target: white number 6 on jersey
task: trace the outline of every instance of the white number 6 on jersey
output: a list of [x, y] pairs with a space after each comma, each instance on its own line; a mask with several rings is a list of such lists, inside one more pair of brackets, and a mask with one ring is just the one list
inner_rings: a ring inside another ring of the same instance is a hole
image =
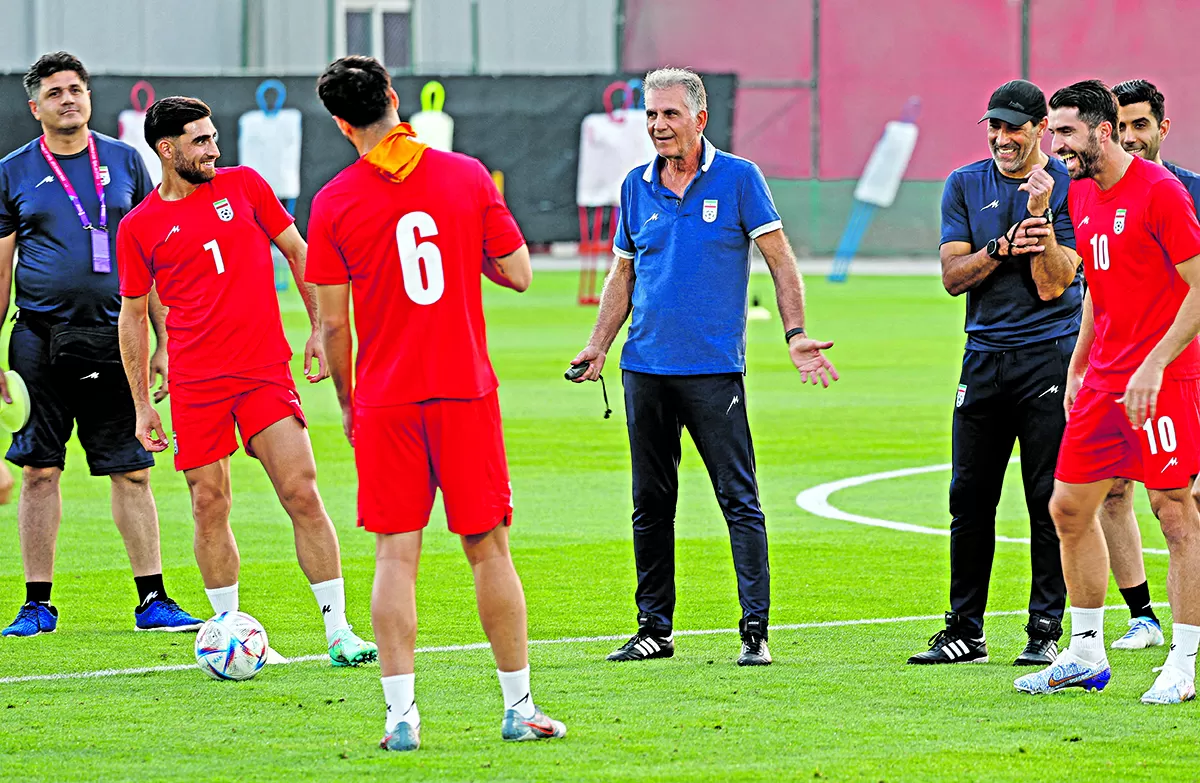
[[418, 305], [430, 305], [438, 301], [444, 293], [445, 285], [441, 253], [438, 247], [430, 241], [416, 242], [438, 234], [435, 222], [429, 214], [419, 211], [406, 214], [397, 222], [396, 237], [406, 294]]

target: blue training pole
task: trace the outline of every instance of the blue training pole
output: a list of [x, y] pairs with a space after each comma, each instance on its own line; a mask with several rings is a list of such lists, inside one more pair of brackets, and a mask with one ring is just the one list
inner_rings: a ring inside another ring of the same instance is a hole
[[866, 202], [856, 200], [848, 221], [836, 250], [832, 269], [828, 279], [831, 282], [843, 282], [847, 280], [850, 264], [870, 223], [877, 206]]

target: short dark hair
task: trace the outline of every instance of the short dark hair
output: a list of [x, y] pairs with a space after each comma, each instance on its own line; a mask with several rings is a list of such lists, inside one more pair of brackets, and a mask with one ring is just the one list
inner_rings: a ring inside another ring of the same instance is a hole
[[1121, 107], [1137, 103], [1149, 102], [1151, 113], [1160, 126], [1165, 117], [1165, 96], [1151, 83], [1142, 79], [1134, 79], [1119, 83], [1112, 89]]
[[1109, 121], [1115, 131], [1118, 125], [1118, 112], [1116, 96], [1101, 80], [1092, 79], [1079, 82], [1060, 89], [1053, 94], [1049, 103], [1050, 109], [1069, 108], [1076, 108], [1082, 121], [1092, 129], [1096, 128], [1101, 122]]
[[176, 96], [159, 99], [147, 109], [144, 125], [144, 135], [147, 143], [152, 149], [162, 138], [173, 138], [182, 135], [187, 124], [200, 119], [211, 116], [211, 111], [207, 104], [196, 98]]
[[73, 71], [78, 74], [85, 86], [89, 84], [89, 74], [79, 59], [70, 53], [63, 51], [43, 54], [30, 68], [23, 77], [23, 86], [30, 100], [36, 100], [39, 94], [41, 82], [45, 79], [59, 72]]
[[338, 59], [328, 66], [317, 82], [317, 92], [323, 104], [330, 114], [343, 120], [357, 128], [364, 128], [374, 124], [384, 117], [391, 105], [388, 92], [391, 82], [388, 72], [376, 58], [358, 55], [353, 55]]

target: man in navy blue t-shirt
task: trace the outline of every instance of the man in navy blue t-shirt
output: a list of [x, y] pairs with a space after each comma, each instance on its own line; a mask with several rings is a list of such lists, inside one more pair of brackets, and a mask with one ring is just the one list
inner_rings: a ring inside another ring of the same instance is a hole
[[729, 530], [742, 612], [740, 666], [772, 663], [767, 644], [770, 592], [766, 529], [759, 502], [744, 388], [749, 247], [755, 241], [772, 272], [790, 356], [802, 379], [827, 384], [838, 376], [821, 351], [833, 345], [806, 337], [802, 283], [763, 175], [752, 162], [715, 149], [702, 135], [707, 119], [706, 96], [700, 77], [685, 69], [660, 69], [644, 77], [647, 127], [659, 156], [629, 173], [622, 187], [620, 223], [614, 237], [614, 263], [605, 284], [597, 321], [588, 344], [571, 363], [589, 365], [578, 381], [598, 379], [607, 352], [632, 308], [632, 320], [621, 358], [633, 477], [633, 531], [637, 578], [638, 632], [608, 659], [621, 662], [673, 656], [674, 535], [681, 429], [687, 428], [707, 468]]
[[[1165, 644], [1160, 622], [1153, 609], [1144, 564], [1141, 535], [1133, 508], [1132, 481], [1117, 479], [1105, 500], [1099, 515], [1108, 550], [1113, 576], [1130, 612], [1129, 631], [1111, 644], [1113, 649], [1141, 649]], [[1119, 104], [1119, 134], [1123, 148], [1130, 153], [1164, 166], [1179, 179], [1191, 195], [1195, 205], [1200, 206], [1200, 175], [1162, 159], [1161, 147], [1172, 122], [1165, 114], [1165, 98], [1152, 83], [1140, 79], [1118, 83], [1113, 89]]]
[[[91, 109], [87, 70], [75, 56], [59, 51], [40, 58], [23, 78], [32, 114], [41, 124], [43, 135], [0, 159], [0, 323], [7, 313], [15, 252], [19, 251], [15, 273], [17, 316], [10, 340], [9, 364], [27, 384], [32, 404], [29, 422], [15, 434], [6, 458], [23, 469], [18, 521], [27, 597], [15, 621], [1, 632], [5, 636], [31, 636], [56, 630], [58, 610], [50, 603], [55, 545], [61, 517], [60, 475], [65, 466], [66, 444], [75, 425], [92, 474], [110, 476], [114, 519], [127, 548], [139, 597], [134, 623], [139, 630], [187, 630], [201, 625], [167, 596], [162, 576], [157, 515], [148, 473], [155, 460], [135, 438], [136, 414], [119, 353], [117, 322], [120, 306], [114, 246], [118, 223], [153, 187], [140, 155], [131, 146], [88, 130]], [[159, 371], [166, 381], [165, 342], [160, 339]], [[164, 335], [160, 312], [156, 330]], [[0, 375], [0, 394], [8, 395]]]
[[954, 409], [952, 441], [950, 606], [945, 628], [931, 640], [931, 648], [908, 659], [913, 665], [988, 661], [983, 625], [995, 544], [995, 517], [1006, 467], [1019, 439], [1026, 505], [1030, 516], [1032, 581], [1029, 605], [1028, 642], [1015, 665], [1046, 666], [1056, 658], [1066, 597], [1058, 539], [1049, 511], [1059, 444], [1065, 427], [1063, 400], [1067, 365], [1081, 324], [1082, 281], [1067, 204], [1069, 179], [1064, 165], [1039, 149], [1048, 122], [1044, 93], [1029, 81], [1015, 80], [999, 87], [990, 98], [986, 115], [991, 157], [955, 170], [946, 181], [942, 202], [941, 258], [943, 285], [954, 297], [966, 292], [966, 347]]

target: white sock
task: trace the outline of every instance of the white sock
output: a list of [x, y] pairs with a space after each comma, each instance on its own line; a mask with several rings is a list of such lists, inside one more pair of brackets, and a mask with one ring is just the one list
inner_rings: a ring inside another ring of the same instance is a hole
[[1173, 623], [1171, 648], [1165, 665], [1183, 672], [1191, 679], [1195, 680], [1195, 669], [1197, 650], [1200, 645], [1200, 626]]
[[501, 687], [506, 710], [513, 709], [523, 718], [530, 718], [534, 715], [535, 709], [530, 690], [530, 670], [528, 665], [519, 671], [509, 672], [497, 671]]
[[1071, 618], [1071, 639], [1069, 648], [1071, 652], [1084, 661], [1091, 664], [1098, 664], [1106, 661], [1103, 624], [1104, 616], [1104, 608], [1083, 608], [1071, 606], [1070, 610]]
[[415, 674], [411, 673], [381, 678], [387, 708], [385, 728], [385, 733], [391, 733], [400, 722], [405, 722], [414, 727], [419, 727], [420, 720], [414, 697], [414, 684]]
[[326, 634], [328, 642], [337, 630], [349, 628], [345, 612], [344, 581], [341, 577], [311, 585], [324, 621]]
[[239, 610], [238, 582], [228, 587], [204, 589], [212, 607], [215, 616], [227, 611], [231, 612]]

